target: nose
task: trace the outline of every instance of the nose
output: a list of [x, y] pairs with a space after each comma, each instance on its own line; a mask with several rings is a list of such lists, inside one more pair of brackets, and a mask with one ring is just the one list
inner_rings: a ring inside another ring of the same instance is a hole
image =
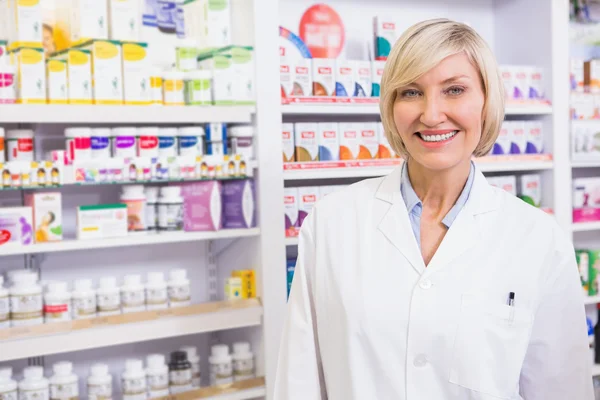
[[420, 122], [428, 127], [434, 127], [439, 125], [447, 120], [447, 117], [445, 113], [443, 101], [439, 96], [426, 96], [423, 104], [423, 108], [420, 119]]

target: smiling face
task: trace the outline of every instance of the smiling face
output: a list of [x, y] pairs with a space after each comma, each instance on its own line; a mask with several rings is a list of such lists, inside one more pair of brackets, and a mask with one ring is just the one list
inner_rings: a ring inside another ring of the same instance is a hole
[[429, 170], [445, 170], [469, 162], [481, 138], [483, 122], [482, 117], [485, 98], [479, 72], [463, 52], [446, 58], [414, 82], [397, 89], [393, 110], [394, 123], [411, 158], [417, 163]]

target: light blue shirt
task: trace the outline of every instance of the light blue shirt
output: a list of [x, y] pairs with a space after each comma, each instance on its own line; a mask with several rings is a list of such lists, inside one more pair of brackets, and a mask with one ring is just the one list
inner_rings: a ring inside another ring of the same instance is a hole
[[[422, 212], [422, 203], [413, 188], [409, 178], [407, 164], [405, 163], [403, 167], [401, 182], [401, 194], [407, 208], [413, 232], [415, 236], [419, 248], [421, 248], [420, 233], [420, 223]], [[449, 229], [452, 224], [468, 200], [473, 184], [475, 173], [475, 168], [473, 163], [471, 162], [470, 172], [464, 188], [455, 204], [446, 215], [441, 222]]]

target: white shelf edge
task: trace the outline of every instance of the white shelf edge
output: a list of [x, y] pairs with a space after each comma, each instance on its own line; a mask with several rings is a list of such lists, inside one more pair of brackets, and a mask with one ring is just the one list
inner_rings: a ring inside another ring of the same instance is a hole
[[118, 238], [102, 239], [80, 240], [66, 240], [58, 242], [35, 244], [28, 246], [0, 247], [0, 256], [31, 254], [49, 253], [95, 249], [112, 248], [178, 243], [197, 241], [239, 238], [256, 236], [260, 235], [260, 228], [253, 228], [249, 229], [238, 229], [224, 230], [212, 232], [177, 232], [142, 235], [134, 235]]
[[595, 168], [600, 167], [600, 160], [591, 160], [589, 161], [572, 161], [571, 164], [572, 168]]
[[0, 105], [0, 123], [89, 123], [115, 124], [119, 123], [170, 124], [225, 122], [238, 123], [248, 123], [252, 121], [252, 116], [256, 111], [256, 107], [243, 105], [219, 106], [131, 106], [125, 105], [115, 106], [93, 105]]
[[585, 297], [584, 300], [584, 304], [587, 305], [594, 305], [600, 303], [600, 295], [596, 295], [598, 296]]
[[237, 309], [229, 309], [215, 312], [185, 316], [180, 316], [126, 324], [105, 326], [92, 329], [86, 329], [71, 331], [67, 333], [4, 340], [0, 342], [0, 362], [39, 356], [71, 352], [167, 338], [224, 330], [255, 326], [260, 325], [262, 321], [263, 310], [262, 306]]
[[508, 115], [549, 115], [553, 113], [553, 109], [551, 105], [545, 105], [523, 106], [518, 106], [510, 105], [505, 107], [505, 114]]
[[262, 387], [253, 388], [233, 393], [214, 396], [206, 398], [206, 400], [248, 400], [267, 396], [266, 389], [263, 385]]
[[573, 223], [571, 226], [573, 232], [583, 232], [600, 230], [600, 221], [596, 222]]
[[285, 245], [288, 246], [297, 246], [299, 242], [299, 238], [297, 237], [286, 237], [285, 240]]
[[592, 376], [600, 376], [600, 364], [593, 364], [592, 367]]

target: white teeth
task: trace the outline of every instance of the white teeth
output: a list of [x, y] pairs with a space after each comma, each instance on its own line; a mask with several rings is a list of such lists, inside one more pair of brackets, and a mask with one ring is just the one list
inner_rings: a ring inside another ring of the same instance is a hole
[[420, 134], [421, 138], [426, 141], [431, 142], [437, 142], [447, 140], [454, 136], [454, 135], [458, 133], [458, 130], [452, 132], [441, 135], [424, 135]]

